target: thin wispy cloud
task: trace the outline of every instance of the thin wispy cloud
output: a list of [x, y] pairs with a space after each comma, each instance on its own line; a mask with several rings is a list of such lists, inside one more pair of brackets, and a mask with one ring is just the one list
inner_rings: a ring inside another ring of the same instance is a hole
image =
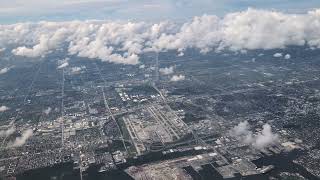
[[59, 61], [58, 64], [57, 69], [62, 69], [68, 66], [69, 66], [69, 62], [67, 61], [71, 60], [69, 58], [65, 58], [65, 59]]
[[15, 140], [8, 143], [7, 147], [9, 148], [13, 148], [23, 146], [27, 141], [33, 134], [33, 130], [31, 129], [26, 129], [28, 130], [24, 130], [21, 134], [22, 135], [18, 137], [17, 136]]
[[4, 130], [0, 130], [0, 137], [5, 137], [9, 136], [15, 132], [15, 127], [13, 126], [8, 129]]

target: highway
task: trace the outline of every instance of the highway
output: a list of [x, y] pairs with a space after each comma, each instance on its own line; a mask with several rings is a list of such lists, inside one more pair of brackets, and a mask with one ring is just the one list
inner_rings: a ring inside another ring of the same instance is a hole
[[61, 145], [63, 149], [64, 146], [64, 88], [65, 80], [65, 76], [64, 67], [62, 70], [62, 81], [61, 96], [62, 100], [61, 101]]
[[[123, 135], [121, 129], [116, 120], [109, 106], [105, 95], [104, 88], [105, 87], [101, 87], [101, 89], [103, 97], [105, 107], [114, 122], [116, 123], [118, 131], [119, 131], [120, 137], [122, 140], [123, 145], [126, 151], [126, 153], [128, 153], [127, 146], [126, 148], [124, 137], [123, 139]], [[100, 70], [96, 63], [94, 63], [96, 68], [99, 73], [100, 80], [101, 79], [104, 83], [105, 86], [107, 84], [105, 80], [102, 75]]]
[[120, 138], [122, 139], [123, 145], [126, 151], [127, 152], [128, 152], [125, 143], [123, 136], [121, 132], [121, 130], [113, 114], [110, 109], [107, 101], [106, 98], [103, 87], [101, 87], [102, 92], [104, 101], [105, 107], [109, 113], [112, 119], [116, 124], [119, 132], [120, 134]]

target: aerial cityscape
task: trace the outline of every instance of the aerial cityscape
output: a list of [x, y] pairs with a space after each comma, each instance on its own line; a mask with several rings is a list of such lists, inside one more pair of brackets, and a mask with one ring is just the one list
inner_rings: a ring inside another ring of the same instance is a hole
[[104, 179], [167, 180], [209, 180], [214, 179], [291, 180], [320, 179], [320, 31], [320, 9], [315, 9], [297, 13], [278, 10], [249, 9], [226, 14], [222, 17], [211, 15], [196, 16], [183, 23], [172, 21], [147, 22], [143, 21], [114, 21], [92, 20], [23, 22], [3, 23], [0, 27], [0, 179], [35, 180], [100, 180]]

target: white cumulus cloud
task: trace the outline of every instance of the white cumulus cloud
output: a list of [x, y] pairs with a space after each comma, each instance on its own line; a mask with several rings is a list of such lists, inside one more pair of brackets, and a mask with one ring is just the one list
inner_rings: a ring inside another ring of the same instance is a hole
[[278, 135], [273, 133], [270, 125], [268, 124], [264, 124], [262, 128], [263, 128], [262, 131], [255, 134], [250, 130], [250, 126], [248, 122], [244, 121], [245, 122], [240, 122], [237, 126], [233, 127], [230, 131], [230, 135], [240, 140], [244, 143], [249, 144], [258, 149], [263, 149], [278, 142], [279, 137], [278, 136]]
[[170, 81], [175, 82], [185, 80], [185, 76], [183, 75], [173, 75], [170, 80]]
[[0, 105], [0, 112], [3, 112], [9, 110], [10, 108], [6, 106], [2, 105], [1, 107]]
[[0, 75], [3, 74], [7, 73], [11, 68], [12, 67], [6, 67], [1, 69], [0, 70]]
[[68, 31], [64, 28], [60, 28], [55, 31], [55, 32], [50, 35], [51, 34], [42, 34], [39, 36], [38, 43], [35, 45], [29, 48], [25, 46], [17, 47], [18, 48], [12, 50], [12, 53], [16, 55], [22, 56], [33, 57], [37, 57], [45, 55], [51, 51], [58, 48], [58, 47], [64, 43], [65, 38], [69, 35], [70, 35]]
[[287, 54], [283, 57], [286, 59], [290, 59], [291, 57], [291, 55], [289, 54]]
[[273, 144], [278, 141], [278, 136], [277, 134], [273, 134], [272, 129], [271, 131], [271, 126], [268, 124], [264, 124], [261, 132], [257, 134], [253, 143], [254, 146], [259, 149], [262, 149], [268, 146]]
[[283, 56], [282, 53], [276, 53], [272, 56], [277, 58], [279, 57], [282, 57]]
[[237, 126], [233, 127], [231, 131], [229, 132], [234, 136], [239, 136], [243, 135], [248, 134], [248, 133], [250, 130], [250, 129], [248, 121], [242, 121], [244, 122], [240, 122]]
[[184, 56], [184, 53], [182, 52], [178, 52], [180, 53], [176, 56], [180, 57]]
[[144, 69], [145, 67], [144, 63], [143, 65], [142, 63], [139, 67], [139, 69]]
[[159, 71], [162, 75], [169, 75], [174, 73], [174, 66], [169, 66], [171, 67], [160, 68]]

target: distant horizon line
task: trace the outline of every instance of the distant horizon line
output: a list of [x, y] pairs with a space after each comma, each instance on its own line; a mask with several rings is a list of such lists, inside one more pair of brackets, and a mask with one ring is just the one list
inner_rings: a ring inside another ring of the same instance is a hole
[[76, 21], [83, 22], [121, 22], [119, 23], [128, 22], [135, 22], [156, 23], [162, 21], [166, 21], [178, 23], [183, 23], [193, 18], [198, 17], [205, 15], [216, 16], [221, 19], [222, 19], [229, 14], [238, 13], [244, 12], [250, 10], [250, 9], [262, 11], [266, 11], [282, 13], [292, 15], [301, 15], [320, 9], [320, 7], [310, 8], [304, 9], [299, 11], [285, 10], [273, 8], [265, 8], [247, 7], [246, 9], [230, 11], [222, 14], [216, 13], [217, 14], [211, 13], [203, 13], [195, 15], [183, 17], [177, 18], [179, 17], [173, 18], [156, 18], [152, 19], [134, 18], [130, 19], [129, 17], [128, 19], [122, 18], [113, 18], [103, 17], [99, 18], [95, 17], [94, 18], [86, 17], [77, 17], [79, 18], [70, 17], [72, 18], [66, 17], [63, 19], [53, 17], [45, 19], [38, 19], [38, 20], [30, 18], [27, 20], [18, 20], [10, 22], [2, 22], [0, 17], [0, 25], [11, 25], [27, 23], [32, 24], [37, 24], [43, 22], [63, 23], [64, 22], [78, 22]]

